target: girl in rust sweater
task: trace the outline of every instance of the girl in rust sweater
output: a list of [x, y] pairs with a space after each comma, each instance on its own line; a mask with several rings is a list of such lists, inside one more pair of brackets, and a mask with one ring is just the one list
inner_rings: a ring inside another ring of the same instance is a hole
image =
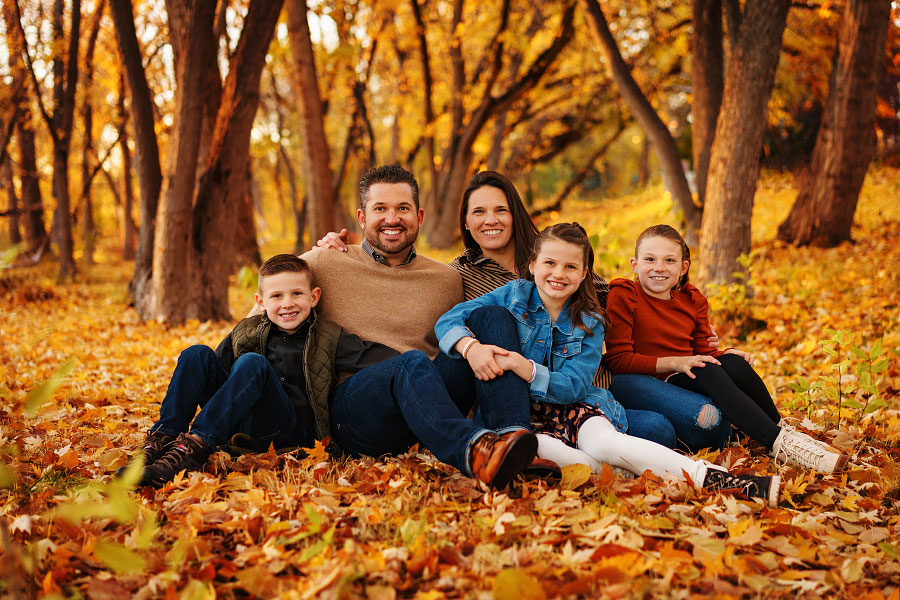
[[656, 225], [645, 230], [638, 238], [631, 264], [637, 280], [616, 279], [612, 281], [607, 306], [609, 323], [605, 360], [613, 373], [650, 374], [680, 387], [709, 396], [732, 424], [769, 449], [773, 457], [828, 473], [838, 472], [846, 465], [847, 456], [827, 444], [785, 425], [764, 383], [752, 367], [752, 359], [748, 353], [732, 348], [722, 351], [709, 347], [706, 341], [710, 334], [707, 301], [698, 288], [688, 283], [690, 252], [681, 235], [669, 225]]

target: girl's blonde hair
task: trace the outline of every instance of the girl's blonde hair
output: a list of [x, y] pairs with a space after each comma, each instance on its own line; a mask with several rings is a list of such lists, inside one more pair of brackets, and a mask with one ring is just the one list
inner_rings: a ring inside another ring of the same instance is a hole
[[681, 247], [682, 255], [682, 260], [689, 261], [688, 269], [679, 279], [675, 287], [676, 290], [680, 290], [689, 282], [690, 250], [684, 239], [678, 231], [669, 225], [663, 224], [659, 224], [646, 228], [638, 237], [635, 246], [634, 256], [637, 260], [640, 245], [645, 238], [660, 237], [672, 241]]
[[[537, 236], [529, 261], [531, 263], [536, 260], [544, 242], [550, 240], [557, 240], [572, 244], [581, 248], [583, 252], [583, 263], [587, 272], [571, 299], [570, 308], [573, 325], [582, 329], [590, 336], [594, 334], [584, 323], [583, 314], [589, 314], [595, 316], [605, 322], [605, 312], [598, 301], [596, 288], [593, 277], [594, 267], [594, 251], [584, 228], [576, 222], [571, 223], [560, 223], [546, 227]], [[530, 281], [534, 279], [533, 273], [528, 272]]]

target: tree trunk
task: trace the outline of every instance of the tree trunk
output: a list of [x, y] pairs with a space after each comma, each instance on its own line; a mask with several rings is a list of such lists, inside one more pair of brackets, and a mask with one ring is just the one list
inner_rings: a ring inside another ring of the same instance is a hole
[[[151, 299], [150, 284], [153, 267], [153, 244], [157, 211], [162, 183], [162, 176], [154, 120], [152, 99], [141, 59], [142, 55], [136, 36], [131, 0], [109, 0], [115, 28], [119, 56], [130, 93], [130, 114], [135, 142], [135, 163], [140, 193], [140, 223], [133, 276], [128, 288], [139, 314], [146, 318], [151, 312], [150, 303]], [[130, 175], [122, 178], [130, 187]], [[124, 203], [128, 205], [128, 195]], [[124, 136], [120, 141], [128, 139]]]
[[[195, 271], [192, 207], [206, 88], [205, 79], [208, 53], [215, 53], [212, 29], [217, 0], [171, 0], [171, 9], [187, 11], [180, 27], [170, 31], [170, 37], [176, 40], [182, 50], [176, 72], [180, 73], [173, 131], [168, 145], [166, 174], [157, 211], [153, 251], [152, 286], [148, 304], [138, 303], [139, 312], [144, 319], [159, 319], [174, 323], [183, 322], [185, 318], [198, 314], [199, 298], [196, 294], [197, 279], [201, 275]], [[220, 305], [213, 310], [222, 311]]]
[[876, 141], [873, 127], [877, 84], [884, 61], [884, 49], [890, 18], [891, 0], [848, 0], [844, 6], [838, 38], [837, 55], [831, 76], [829, 96], [813, 153], [808, 177], [804, 179], [792, 210], [778, 230], [778, 239], [800, 245], [832, 246], [851, 239], [851, 227], [860, 192], [869, 163], [875, 151]]
[[84, 58], [85, 74], [83, 81], [84, 92], [82, 114], [83, 123], [81, 169], [81, 178], [83, 206], [82, 227], [83, 259], [84, 264], [94, 264], [94, 251], [97, 235], [90, 191], [93, 176], [90, 156], [92, 152], [96, 154], [96, 150], [93, 146], [93, 113], [91, 101], [91, 90], [93, 83], [94, 67], [93, 62], [97, 39], [99, 34], [100, 24], [105, 6], [105, 0], [101, 0], [98, 4], [93, 17]]
[[[61, 281], [73, 278], [77, 269], [74, 262], [68, 167], [75, 102], [75, 91], [78, 75], [78, 45], [81, 14], [80, 9], [80, 0], [73, 0], [71, 8], [70, 27], [67, 51], [58, 53], [53, 60], [53, 88], [54, 106], [52, 119], [48, 126], [52, 129], [51, 136], [53, 143], [53, 163], [52, 194], [56, 199], [53, 229], [58, 248], [60, 263], [58, 279]], [[63, 22], [64, 10], [64, 0], [55, 0], [53, 12], [53, 39], [60, 49], [64, 46], [65, 34]]]
[[5, 183], [7, 194], [8, 237], [9, 245], [14, 245], [19, 244], [22, 240], [20, 229], [19, 211], [19, 204], [12, 175], [11, 160], [10, 156], [7, 154], [0, 165], [0, 173]]
[[705, 190], [709, 167], [710, 154], [723, 92], [722, 6], [721, 0], [693, 0], [692, 7], [693, 19], [691, 73], [692, 101], [691, 105], [692, 121], [692, 146], [693, 166], [699, 205], [702, 211], [705, 201]]
[[335, 229], [333, 186], [334, 177], [329, 163], [330, 153], [324, 127], [324, 117], [307, 17], [307, 0], [287, 0], [287, 18], [292, 54], [297, 71], [295, 78], [298, 104], [303, 132], [303, 144], [307, 191], [306, 218], [311, 240], [317, 240]]
[[[133, 217], [134, 198], [132, 178], [132, 157], [128, 142], [129, 138], [126, 115], [125, 98], [125, 86], [124, 73], [120, 75], [119, 90], [119, 97], [117, 107], [121, 125], [118, 134], [119, 144], [122, 160], [121, 193], [116, 195], [121, 197], [120, 236], [120, 250], [124, 260], [135, 260], [136, 249], [138, 240], [138, 232]], [[111, 189], [115, 194], [115, 187], [114, 183], [106, 170], [104, 170], [108, 177], [108, 181]]]
[[28, 254], [35, 255], [48, 244], [48, 235], [44, 221], [44, 210], [37, 172], [34, 129], [30, 110], [24, 113], [17, 126], [17, 139], [20, 152], [20, 161], [21, 204], [24, 217], [24, 228]]
[[766, 122], [767, 106], [773, 87], [790, 0], [756, 0], [746, 4], [726, 77], [722, 104], [713, 141], [700, 240], [700, 267], [697, 279], [703, 285], [733, 283], [733, 274], [741, 269], [737, 260], [740, 255], [750, 251], [752, 205], [758, 177], [759, 156]]
[[[238, 45], [231, 59], [210, 148], [208, 167], [201, 178], [193, 218], [193, 241], [199, 277], [194, 280], [199, 286], [195, 293], [200, 301], [189, 316], [205, 319], [231, 319], [228, 307], [228, 279], [234, 262], [223, 258], [234, 255], [235, 243], [228, 234], [239, 218], [244, 217], [253, 232], [252, 210], [246, 190], [251, 127], [258, 107], [260, 81], [269, 44], [273, 36], [283, 2], [276, 0], [250, 2]], [[253, 259], [259, 262], [258, 248]]]
[[598, 0], [581, 0], [595, 39], [599, 46], [601, 54], [608, 67], [624, 101], [644, 131], [647, 138], [653, 146], [659, 160], [665, 186], [670, 192], [677, 207], [683, 214], [686, 234], [685, 238], [689, 245], [696, 242], [696, 233], [699, 229], [701, 213], [694, 203], [675, 142], [668, 129], [633, 78], [618, 49]]

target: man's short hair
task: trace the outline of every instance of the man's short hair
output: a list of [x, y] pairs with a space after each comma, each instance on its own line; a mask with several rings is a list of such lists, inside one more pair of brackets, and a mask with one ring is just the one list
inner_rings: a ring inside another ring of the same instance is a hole
[[406, 183], [411, 187], [413, 200], [417, 211], [419, 208], [419, 189], [417, 181], [414, 175], [409, 171], [396, 164], [392, 165], [385, 165], [373, 168], [366, 172], [360, 181], [359, 188], [360, 205], [359, 208], [364, 211], [369, 197], [369, 189], [373, 184], [382, 183]]
[[262, 292], [262, 281], [266, 277], [285, 272], [305, 273], [309, 279], [311, 287], [314, 287], [314, 283], [312, 270], [307, 262], [303, 259], [291, 254], [279, 254], [273, 256], [264, 262], [259, 269], [258, 276], [258, 287]]

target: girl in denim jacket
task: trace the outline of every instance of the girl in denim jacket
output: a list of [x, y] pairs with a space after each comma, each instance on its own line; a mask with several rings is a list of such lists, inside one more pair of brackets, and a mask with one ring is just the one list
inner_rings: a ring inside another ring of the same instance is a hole
[[[592, 378], [602, 353], [604, 332], [603, 315], [591, 276], [594, 253], [584, 229], [576, 223], [561, 223], [544, 229], [537, 238], [530, 260], [528, 280], [515, 280], [489, 293], [456, 306], [441, 317], [435, 327], [441, 350], [449, 356], [467, 360], [478, 378], [486, 381], [511, 370], [528, 383], [532, 402], [532, 426], [539, 440], [538, 455], [562, 465], [585, 463], [597, 471], [604, 462], [639, 475], [647, 469], [660, 476], [683, 479], [685, 473], [695, 482], [714, 489], [739, 488], [749, 496], [758, 496], [776, 505], [780, 481], [779, 477], [732, 476], [726, 471], [705, 461], [694, 460], [653, 442], [626, 435], [627, 424], [624, 409], [607, 390], [592, 386]], [[465, 325], [467, 317], [481, 306], [503, 306], [516, 318], [521, 351], [514, 352], [478, 342]]]

